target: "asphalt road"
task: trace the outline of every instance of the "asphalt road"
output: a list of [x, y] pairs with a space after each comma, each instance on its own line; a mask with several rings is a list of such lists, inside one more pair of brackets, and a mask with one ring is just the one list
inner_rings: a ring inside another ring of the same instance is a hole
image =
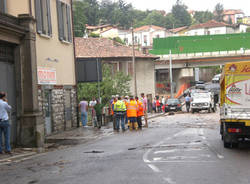
[[5, 184], [111, 184], [199, 184], [246, 184], [250, 183], [250, 144], [247, 142], [240, 144], [240, 148], [236, 149], [225, 149], [220, 139], [219, 130], [219, 117], [218, 113], [200, 113], [190, 114], [184, 113], [161, 117], [155, 119], [150, 121], [150, 128], [137, 132], [115, 133], [97, 140], [63, 149], [39, 155], [23, 162], [0, 166], [0, 183]]

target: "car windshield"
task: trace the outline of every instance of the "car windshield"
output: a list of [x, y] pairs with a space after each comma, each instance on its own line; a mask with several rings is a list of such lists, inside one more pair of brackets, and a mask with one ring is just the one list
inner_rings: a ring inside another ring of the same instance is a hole
[[168, 99], [167, 104], [178, 104], [179, 102], [179, 100], [177, 99]]
[[193, 93], [193, 97], [198, 98], [209, 98], [210, 96], [210, 94], [208, 93]]

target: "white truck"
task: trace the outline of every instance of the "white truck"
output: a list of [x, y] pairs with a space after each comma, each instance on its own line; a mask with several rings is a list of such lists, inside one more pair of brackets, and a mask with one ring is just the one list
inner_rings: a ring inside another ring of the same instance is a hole
[[216, 107], [214, 101], [214, 97], [213, 92], [211, 92], [204, 90], [198, 90], [196, 89], [191, 92], [192, 101], [190, 106], [191, 110], [192, 113], [197, 112], [199, 112], [203, 110], [207, 110], [209, 114], [212, 110], [214, 112], [216, 111]]

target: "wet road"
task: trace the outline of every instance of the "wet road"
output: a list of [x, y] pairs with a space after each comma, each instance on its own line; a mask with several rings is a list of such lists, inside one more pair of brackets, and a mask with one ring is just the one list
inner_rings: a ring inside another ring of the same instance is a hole
[[82, 183], [87, 184], [95, 184], [99, 183], [108, 184], [143, 184], [147, 183], [168, 184], [238, 184], [245, 184], [250, 183], [250, 143], [242, 143], [239, 149], [225, 149], [220, 139], [219, 130], [219, 117], [218, 113], [185, 114], [176, 114], [172, 116], [166, 116], [151, 120], [149, 128], [138, 132], [134, 132], [116, 133], [88, 143], [77, 145], [72, 147], [43, 154], [26, 161], [14, 164], [0, 166], [0, 172], [1, 184], [32, 184], [36, 183], [47, 184], [70, 184], [78, 184]]

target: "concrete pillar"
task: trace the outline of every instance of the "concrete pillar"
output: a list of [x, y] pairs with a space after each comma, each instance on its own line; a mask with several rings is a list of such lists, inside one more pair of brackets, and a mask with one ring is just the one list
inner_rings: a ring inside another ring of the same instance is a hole
[[199, 69], [200, 68], [195, 68], [195, 81], [199, 81], [200, 80], [199, 77], [199, 72], [200, 74]]
[[27, 14], [23, 14], [18, 16], [19, 20], [21, 26], [27, 29], [27, 32], [21, 43], [20, 48], [20, 54], [21, 76], [22, 80], [21, 84], [22, 106], [21, 118], [20, 123], [21, 123], [20, 128], [20, 138], [19, 143], [24, 146], [31, 147], [44, 147], [44, 124], [42, 116], [42, 112], [39, 111], [38, 104], [38, 92], [37, 71], [36, 48], [36, 40], [35, 23], [35, 19]]

